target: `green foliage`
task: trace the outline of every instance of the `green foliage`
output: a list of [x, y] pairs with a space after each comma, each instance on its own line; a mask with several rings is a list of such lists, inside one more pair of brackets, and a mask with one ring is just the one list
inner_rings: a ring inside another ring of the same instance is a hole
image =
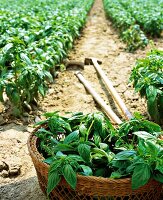
[[127, 45], [127, 49], [129, 52], [133, 52], [137, 49], [139, 48], [143, 48], [148, 44], [148, 40], [144, 34], [141, 30], [139, 25], [134, 25], [132, 26], [122, 33], [122, 39]]
[[47, 194], [49, 195], [51, 191], [55, 188], [58, 183], [60, 182], [61, 178], [58, 173], [58, 171], [52, 171], [54, 172], [50, 174], [49, 172], [48, 179], [48, 183]]
[[148, 53], [147, 57], [143, 59], [139, 59], [136, 63], [136, 64], [132, 70], [131, 77], [130, 75], [130, 80], [133, 81], [133, 85], [135, 89], [136, 92], [140, 92], [141, 96], [146, 98], [147, 102], [148, 111], [153, 120], [154, 120], [158, 123], [162, 123], [163, 115], [162, 109], [163, 107], [163, 51], [157, 50], [153, 50], [149, 53]]
[[63, 175], [65, 179], [70, 185], [74, 190], [75, 188], [77, 183], [77, 179], [76, 174], [73, 169], [71, 165], [69, 164], [65, 164], [62, 169], [63, 173]]
[[139, 25], [138, 26], [137, 22], [130, 12], [130, 11], [125, 8], [121, 3], [120, 0], [103, 0], [104, 6], [105, 11], [108, 18], [113, 22], [113, 26], [119, 30], [120, 34], [120, 36], [125, 43], [127, 44], [127, 48], [126, 49], [131, 52], [133, 52], [139, 48], [143, 48], [148, 44], [148, 40], [144, 34], [142, 30], [141, 32]]
[[133, 0], [119, 0], [119, 1], [124, 7], [127, 11], [131, 13], [132, 17], [134, 17], [136, 21], [141, 27], [144, 32], [152, 36], [160, 36], [163, 29], [163, 7], [161, 1], [162, 0]]
[[10, 101], [17, 112], [16, 113], [20, 115], [23, 111], [26, 105], [32, 105], [33, 102], [38, 100], [39, 95], [44, 97], [48, 88], [49, 82], [52, 82], [55, 75], [55, 67], [60, 64], [62, 60], [66, 57], [68, 51], [72, 48], [74, 39], [79, 36], [79, 32], [84, 25], [86, 20], [87, 14], [92, 5], [93, 0], [64, 0], [61, 2], [49, 0], [38, 0], [34, 1], [30, 0], [28, 2], [24, 0], [14, 1], [0, 0], [1, 7], [0, 12], [1, 16], [0, 35], [0, 101], [3, 101], [3, 93], [6, 93]]
[[79, 154], [87, 164], [88, 163], [90, 162], [90, 146], [86, 144], [81, 144], [83, 143], [79, 144], [78, 149]]
[[113, 26], [120, 31], [120, 37], [121, 35], [123, 41], [127, 44], [127, 50], [131, 52], [132, 52], [139, 48], [143, 48], [148, 44], [148, 40], [145, 34], [152, 36], [156, 36], [160, 37], [163, 30], [163, 7], [162, 0], [128, 0], [103, 0], [104, 6], [105, 11], [108, 18], [113, 22]]
[[119, 0], [104, 0], [103, 3], [104, 3], [104, 7], [107, 17], [109, 17], [113, 23], [113, 25], [117, 28], [122, 32], [128, 29], [130, 26], [135, 24], [135, 20], [127, 10], [120, 4]]
[[141, 164], [138, 164], [135, 166], [132, 178], [132, 189], [137, 189], [141, 186], [146, 185], [144, 184], [148, 183], [149, 180], [151, 176], [150, 168], [148, 164], [144, 163], [139, 163]]
[[71, 113], [67, 116], [60, 116], [57, 111], [52, 113], [45, 113], [47, 119], [39, 123], [45, 127], [46, 124], [46, 129], [42, 127], [36, 132], [36, 136], [40, 139], [39, 150], [44, 156], [46, 159], [43, 161], [50, 165], [48, 180], [47, 194], [49, 195], [52, 190], [59, 184], [62, 176], [63, 176], [69, 185], [74, 189], [76, 188], [77, 180], [77, 173], [86, 176], [98, 176], [114, 178], [132, 177], [132, 188], [136, 189], [148, 182], [151, 177], [158, 181], [162, 182], [163, 166], [163, 151], [162, 132], [160, 126], [152, 122], [143, 119], [143, 118], [139, 113], [135, 113], [135, 117], [129, 121], [124, 122], [116, 128], [114, 128], [108, 119], [101, 112], [88, 114], [84, 115], [83, 113]]

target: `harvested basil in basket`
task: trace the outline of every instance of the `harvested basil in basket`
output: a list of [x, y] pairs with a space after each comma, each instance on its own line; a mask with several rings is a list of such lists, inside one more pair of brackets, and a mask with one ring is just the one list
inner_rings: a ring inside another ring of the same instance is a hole
[[74, 189], [76, 188], [77, 180], [77, 173], [86, 176], [96, 176], [110, 178], [119, 178], [132, 177], [132, 189], [136, 189], [145, 184], [152, 178], [163, 183], [163, 144], [162, 135], [163, 133], [159, 125], [144, 119], [140, 114], [136, 113], [133, 119], [124, 122], [117, 127], [114, 127], [106, 116], [99, 112], [95, 113], [85, 114], [81, 112], [75, 113], [70, 113], [65, 116], [60, 116], [58, 112], [51, 113], [45, 113], [44, 115], [46, 119], [38, 123], [40, 126], [36, 134], [40, 141], [38, 149], [43, 154], [45, 158], [44, 162], [50, 165], [48, 177], [48, 181], [47, 194], [49, 195], [51, 191], [55, 188], [60, 181], [62, 176], [63, 176], [69, 185]]

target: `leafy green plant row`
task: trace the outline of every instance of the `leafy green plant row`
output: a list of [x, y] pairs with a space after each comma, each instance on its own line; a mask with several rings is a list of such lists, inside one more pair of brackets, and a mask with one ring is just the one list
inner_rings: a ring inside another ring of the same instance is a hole
[[157, 123], [162, 124], [163, 124], [163, 51], [157, 50], [153, 50], [149, 53], [148, 53], [146, 58], [137, 60], [136, 64], [133, 68], [131, 74], [130, 79], [133, 83], [136, 92], [139, 92], [141, 96], [146, 98], [148, 111], [152, 119], [156, 121]]
[[80, 174], [84, 176], [94, 176], [110, 178], [120, 178], [131, 177], [132, 181], [132, 189], [136, 189], [142, 186], [148, 182], [150, 178], [152, 178], [163, 183], [163, 146], [162, 133], [160, 126], [152, 122], [145, 120], [137, 113], [135, 113], [135, 117], [129, 121], [124, 122], [116, 128], [114, 128], [108, 119], [101, 113], [92, 113], [84, 115], [83, 113], [74, 113], [63, 117], [56, 112], [52, 113], [45, 113], [46, 120], [39, 122], [38, 125], [41, 125], [36, 134], [40, 141], [38, 149], [43, 154], [46, 159], [43, 161], [50, 165], [48, 180], [47, 194], [49, 195], [52, 190], [57, 186], [63, 176], [70, 186], [74, 189], [76, 188], [77, 180], [77, 174]]
[[127, 45], [127, 49], [132, 52], [139, 48], [143, 48], [148, 44], [148, 40], [143, 31], [141, 31], [140, 26], [137, 24], [135, 19], [127, 9], [121, 4], [119, 0], [103, 0], [105, 12], [107, 17], [113, 22], [113, 26], [119, 30], [120, 34], [120, 36], [122, 39]]
[[124, 7], [131, 15], [131, 16], [135, 18], [137, 24], [139, 24], [144, 32], [149, 35], [154, 36], [160, 36], [163, 30], [163, 7], [160, 0], [150, 0], [152, 1], [146, 0], [119, 0], [119, 1]]
[[0, 100], [3, 101], [3, 94], [6, 93], [10, 101], [14, 106], [14, 115], [20, 115], [23, 111], [25, 104], [31, 104], [38, 99], [40, 93], [43, 97], [46, 93], [48, 82], [53, 81], [53, 73], [49, 72], [55, 72], [55, 66], [59, 64], [66, 56], [68, 51], [72, 48], [74, 39], [79, 36], [79, 33], [85, 23], [87, 14], [91, 7], [94, 0], [65, 0], [61, 2], [49, 0], [45, 0], [27, 1], [21, 0], [16, 2], [0, 1], [2, 3], [2, 7], [0, 11], [1, 15], [0, 44]]

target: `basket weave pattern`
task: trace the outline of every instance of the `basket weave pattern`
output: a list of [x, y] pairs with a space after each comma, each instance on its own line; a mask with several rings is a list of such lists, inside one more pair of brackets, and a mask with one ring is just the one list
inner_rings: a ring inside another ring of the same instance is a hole
[[[85, 176], [77, 175], [77, 183], [76, 190], [71, 189], [64, 179], [63, 177], [59, 184], [51, 193], [50, 198], [54, 200], [158, 200], [160, 199], [162, 184], [154, 180], [150, 180], [145, 186], [143, 186], [136, 190], [132, 191], [131, 186], [131, 178], [116, 179], [112, 179], [99, 177], [89, 176]], [[43, 163], [44, 157], [38, 152], [37, 147], [39, 142], [37, 137], [31, 134], [28, 141], [28, 149], [36, 170], [40, 186], [43, 192], [46, 194], [47, 183], [48, 177], [48, 170], [49, 166], [47, 164]]]

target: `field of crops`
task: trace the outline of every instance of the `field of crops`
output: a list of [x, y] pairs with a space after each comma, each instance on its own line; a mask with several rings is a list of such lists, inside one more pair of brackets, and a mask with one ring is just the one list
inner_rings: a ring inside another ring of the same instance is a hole
[[[79, 33], [85, 23], [86, 17], [88, 12], [92, 6], [93, 0], [86, 0], [82, 1], [78, 0], [70, 0], [61, 2], [49, 0], [39, 1], [41, 0], [34, 1], [30, 0], [27, 4], [26, 1], [21, 0], [19, 1], [1, 1], [1, 11], [0, 48], [0, 99], [3, 103], [3, 94], [6, 93], [10, 101], [14, 106], [13, 114], [18, 116], [23, 112], [24, 107], [28, 107], [38, 100], [39, 93], [44, 97], [48, 87], [48, 83], [53, 81], [55, 74], [55, 69], [67, 55], [67, 52], [72, 48], [74, 39], [79, 36]], [[148, 36], [160, 36], [163, 29], [163, 0], [157, 0], [147, 1], [137, 0], [133, 1], [129, 0], [103, 0], [104, 6], [106, 14], [113, 23], [113, 24], [119, 31], [123, 41], [127, 43], [127, 49], [130, 51], [135, 51], [136, 49], [145, 47], [149, 41]]]
[[55, 71], [55, 66], [59, 64], [66, 56], [68, 51], [72, 48], [74, 39], [79, 36], [79, 33], [85, 23], [86, 17], [88, 12], [94, 0], [86, 0], [82, 1], [78, 0], [65, 0], [61, 2], [49, 0], [39, 1], [40, 0], [34, 1], [30, 0], [27, 4], [26, 1], [10, 1], [1, 1], [1, 8], [0, 12], [1, 16], [0, 43], [0, 100], [3, 101], [3, 94], [5, 91], [9, 99], [14, 106], [14, 114], [19, 115], [23, 110], [24, 105], [30, 105], [34, 101], [38, 99], [38, 95], [40, 94], [44, 96], [47, 89], [47, 83], [53, 81], [52, 73], [49, 71]]
[[148, 43], [148, 37], [150, 36], [154, 37], [155, 36], [160, 37], [163, 30], [163, 1], [161, 0], [150, 0], [152, 1], [144, 0], [133, 0], [135, 1], [129, 0], [104, 0], [104, 6], [106, 13], [108, 17], [113, 23], [113, 24], [119, 31], [123, 41], [127, 43], [127, 47], [129, 51], [133, 51], [141, 47], [145, 47]]
[[[30, 157], [27, 145], [27, 140], [37, 124], [48, 122], [56, 134], [58, 126], [60, 133], [77, 129], [76, 123], [80, 125], [80, 130], [70, 135], [65, 143], [66, 148], [72, 145], [79, 151], [76, 156], [81, 156], [89, 162], [80, 164], [85, 174], [110, 177], [109, 172], [104, 168], [111, 167], [113, 178], [121, 177], [125, 178], [127, 173], [134, 176], [132, 183], [135, 188], [147, 182], [152, 175], [156, 180], [163, 182], [162, 173], [162, 134], [160, 127], [163, 123], [163, 0], [30, 0], [0, 0], [0, 150], [0, 199], [29, 200], [47, 200], [39, 186], [35, 169]], [[98, 104], [75, 75], [79, 70], [92, 87], [119, 118], [121, 125], [115, 125], [109, 118], [105, 123], [101, 114], [91, 114], [100, 111], [106, 114], [102, 107]], [[83, 66], [85, 58], [97, 58], [102, 61], [101, 68], [109, 79], [131, 115], [131, 118], [127, 118], [114, 99], [92, 64]], [[148, 139], [152, 142], [139, 143], [140, 150], [129, 160], [128, 165], [134, 160], [134, 167], [139, 164], [135, 171], [126, 171], [125, 162], [115, 165], [106, 162], [106, 155], [111, 147], [116, 155], [118, 151], [132, 151], [137, 148], [137, 136], [142, 141]], [[47, 144], [43, 141], [40, 150], [49, 152], [56, 156], [53, 150], [49, 151], [49, 147], [53, 149], [58, 141], [51, 137], [51, 132], [43, 127], [39, 135], [41, 139], [47, 137]], [[69, 180], [66, 173], [59, 171], [67, 161], [71, 164], [70, 160], [63, 159], [56, 174], [59, 179], [61, 174]], [[58, 117], [59, 112], [63, 117], [67, 113], [75, 113], [74, 118]], [[97, 153], [92, 151], [94, 144], [99, 151]], [[70, 184], [75, 187], [76, 177]], [[78, 63], [82, 66], [68, 65], [71, 63]], [[62, 147], [62, 139], [56, 149]], [[54, 188], [53, 180], [49, 190]], [[160, 147], [153, 145], [155, 140]], [[109, 140], [106, 134], [111, 133]], [[46, 119], [50, 115], [53, 120]], [[78, 137], [78, 133], [83, 134], [82, 137]], [[88, 117], [82, 117], [89, 112]], [[64, 119], [70, 121], [65, 123]], [[135, 130], [137, 132], [133, 138]], [[62, 157], [62, 153], [57, 155]], [[77, 169], [74, 164], [73, 169]], [[99, 160], [103, 162], [98, 164]]]

